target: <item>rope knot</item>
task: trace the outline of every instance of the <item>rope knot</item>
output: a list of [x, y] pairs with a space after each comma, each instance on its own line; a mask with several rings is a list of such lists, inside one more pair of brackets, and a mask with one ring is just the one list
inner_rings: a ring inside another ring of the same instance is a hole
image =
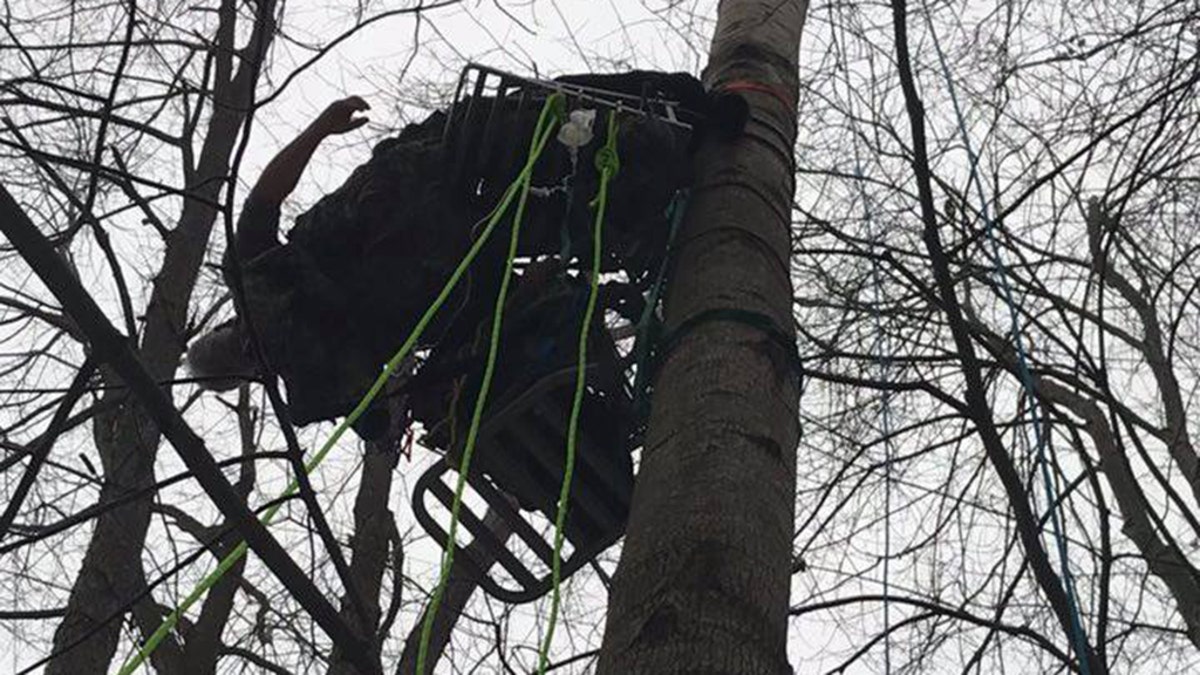
[[620, 168], [620, 162], [616, 149], [607, 145], [598, 149], [595, 154], [594, 162], [596, 167], [602, 174], [607, 172], [609, 177], [615, 176], [618, 172]]

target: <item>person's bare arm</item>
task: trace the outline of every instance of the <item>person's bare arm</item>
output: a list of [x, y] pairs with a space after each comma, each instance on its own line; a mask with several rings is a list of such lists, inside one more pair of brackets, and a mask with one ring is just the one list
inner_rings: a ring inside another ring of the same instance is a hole
[[359, 128], [368, 121], [366, 117], [355, 117], [356, 113], [368, 110], [369, 106], [361, 97], [354, 96], [333, 102], [302, 132], [271, 160], [250, 192], [250, 197], [265, 205], [278, 206], [295, 188], [301, 175], [321, 141], [328, 136], [340, 134]]
[[[236, 247], [238, 261], [245, 262], [278, 245], [279, 206], [290, 195], [320, 142], [326, 137], [347, 132], [360, 127], [367, 122], [367, 118], [354, 115], [370, 108], [362, 98], [355, 96], [333, 102], [302, 132], [278, 153], [268, 164], [247, 197], [236, 227]], [[231, 261], [232, 249], [226, 252], [226, 265]]]

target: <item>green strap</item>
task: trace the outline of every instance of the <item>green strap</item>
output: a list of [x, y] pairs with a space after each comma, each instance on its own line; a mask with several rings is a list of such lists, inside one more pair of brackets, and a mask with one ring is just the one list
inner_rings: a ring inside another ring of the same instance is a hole
[[656, 313], [673, 249], [674, 242], [687, 208], [690, 192], [688, 188], [681, 188], [674, 194], [665, 214], [669, 222], [668, 237], [663, 257], [636, 328], [635, 350], [634, 409], [638, 420], [647, 420], [649, 412], [650, 362], [651, 346], [658, 338], [661, 331], [661, 323], [657, 318]]
[[597, 301], [602, 255], [602, 231], [608, 196], [608, 181], [619, 171], [619, 159], [616, 148], [617, 129], [616, 110], [611, 110], [608, 119], [608, 138], [605, 146], [596, 152], [595, 163], [600, 173], [598, 192], [595, 202], [596, 214], [594, 224], [592, 262], [589, 296], [578, 340], [578, 357], [575, 387], [568, 427], [564, 475], [557, 507], [552, 564], [552, 600], [547, 631], [540, 648], [538, 675], [544, 675], [548, 665], [548, 655], [560, 606], [561, 556], [572, 481], [577, 451], [578, 427], [586, 381], [587, 341]]
[[489, 346], [484, 373], [474, 408], [463, 452], [451, 510], [451, 518], [447, 538], [447, 545], [442, 557], [439, 581], [425, 615], [416, 668], [417, 675], [424, 675], [433, 625], [445, 591], [457, 547], [456, 536], [463, 493], [496, 363], [504, 308], [517, 250], [521, 224], [525, 210], [532, 177], [532, 167], [565, 112], [565, 98], [560, 94], [554, 94], [546, 101], [531, 143], [529, 159], [519, 179], [520, 198], [513, 221], [505, 267], [493, 314]]
[[[489, 215], [485, 229], [474, 242], [438, 295], [422, 316], [406, 340], [389, 361], [359, 403], [338, 426], [304, 469], [310, 473], [320, 465], [344, 433], [366, 410], [384, 387], [390, 377], [409, 354], [425, 330], [484, 246], [500, 220], [507, 211], [518, 191], [522, 192], [521, 207], [523, 208], [534, 164], [542, 152], [557, 122], [562, 118], [562, 95], [555, 94], [545, 102], [536, 128], [529, 157], [521, 172], [505, 192], [500, 202]], [[201, 581], [196, 587], [163, 622], [142, 647], [121, 669], [117, 675], [131, 675], [153, 652], [170, 631], [177, 625], [179, 618], [222, 578], [247, 551], [247, 544], [243, 541], [219, 563], [218, 567]], [[262, 517], [263, 524], [271, 524], [283, 503], [298, 490], [298, 481], [293, 479], [277, 503], [267, 510]], [[521, 216], [520, 209], [517, 215], [517, 225]], [[422, 644], [424, 654], [425, 639]]]
[[656, 346], [656, 368], [661, 365], [682, 340], [686, 336], [703, 324], [713, 322], [721, 322], [736, 323], [756, 329], [782, 350], [789, 368], [799, 374], [803, 374], [804, 368], [795, 338], [779, 326], [773, 317], [763, 312], [735, 307], [716, 307], [707, 309], [689, 317], [660, 339]]

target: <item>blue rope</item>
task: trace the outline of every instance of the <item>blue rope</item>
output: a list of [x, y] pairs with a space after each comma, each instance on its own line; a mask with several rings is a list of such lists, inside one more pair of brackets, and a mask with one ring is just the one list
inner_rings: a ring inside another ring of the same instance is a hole
[[979, 157], [974, 151], [945, 56], [932, 21], [929, 9], [925, 6], [925, 18], [937, 52], [943, 76], [946, 81], [959, 129], [968, 157], [970, 171], [969, 178], [977, 194], [993, 264], [992, 275], [1000, 286], [1010, 319], [1010, 335], [1017, 352], [1017, 367], [1019, 379], [1030, 401], [1030, 418], [1034, 431], [1037, 456], [1048, 501], [1048, 509], [1060, 562], [1071, 619], [1071, 627], [1075, 640], [1075, 648], [1083, 675], [1091, 675], [1087, 657], [1088, 643], [1076, 597], [1073, 577], [1069, 566], [1068, 544], [1061, 524], [1057, 506], [1059, 497], [1047, 459], [1049, 440], [1044, 428], [1044, 419], [1023, 340], [1019, 316], [1020, 305], [1009, 283], [1009, 271], [1003, 259], [987, 199], [977, 170]]

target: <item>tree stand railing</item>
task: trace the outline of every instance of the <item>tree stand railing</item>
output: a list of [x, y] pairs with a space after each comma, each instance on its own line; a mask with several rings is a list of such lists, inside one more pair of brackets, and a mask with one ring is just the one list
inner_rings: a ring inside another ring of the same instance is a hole
[[449, 180], [461, 185], [478, 176], [512, 175], [523, 160], [523, 141], [533, 127], [516, 129], [514, 125], [531, 125], [546, 98], [555, 93], [565, 94], [568, 111], [580, 108], [592, 108], [602, 111], [618, 109], [625, 113], [649, 116], [684, 130], [692, 130], [692, 125], [683, 119], [690, 114], [681, 108], [680, 102], [649, 94], [642, 96], [573, 83], [524, 77], [476, 63], [468, 63], [461, 73], [443, 130], [443, 144]]

